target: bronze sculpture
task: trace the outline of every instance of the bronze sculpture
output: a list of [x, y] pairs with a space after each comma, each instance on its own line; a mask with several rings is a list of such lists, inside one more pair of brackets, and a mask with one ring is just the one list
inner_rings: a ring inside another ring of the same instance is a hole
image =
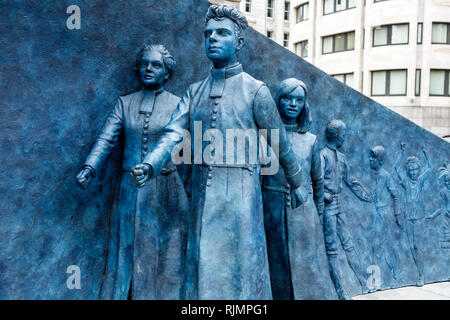
[[188, 203], [182, 182], [177, 172], [176, 166], [170, 162], [163, 168], [160, 176], [154, 177], [148, 181], [145, 187], [138, 189], [134, 186], [130, 172], [135, 163], [141, 161], [156, 142], [180, 99], [164, 89], [164, 85], [174, 73], [175, 61], [167, 49], [161, 45], [149, 45], [142, 48], [137, 57], [136, 70], [142, 84], [142, 90], [119, 98], [117, 104], [108, 117], [77, 179], [80, 186], [85, 189], [105, 161], [122, 134], [124, 140], [122, 170], [120, 188], [110, 220], [110, 234], [107, 264], [102, 284], [101, 299], [179, 299], [183, 276], [187, 227]]

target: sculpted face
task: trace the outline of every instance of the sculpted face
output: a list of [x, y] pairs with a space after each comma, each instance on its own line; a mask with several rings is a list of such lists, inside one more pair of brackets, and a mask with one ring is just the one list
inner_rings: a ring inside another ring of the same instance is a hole
[[410, 164], [407, 169], [408, 175], [411, 179], [415, 181], [419, 177], [420, 169], [419, 165], [415, 163], [411, 164]]
[[371, 169], [376, 170], [377, 170], [381, 167], [381, 163], [380, 160], [376, 154], [375, 154], [372, 150], [370, 154], [370, 158], [369, 160]]
[[141, 58], [139, 69], [140, 77], [142, 83], [146, 86], [156, 88], [162, 86], [165, 80], [169, 79], [169, 74], [165, 66], [161, 53], [155, 50], [150, 51], [145, 51]]
[[339, 133], [336, 141], [336, 145], [338, 148], [342, 147], [345, 141], [346, 134], [346, 130], [345, 128], [341, 128], [339, 131]]
[[280, 102], [280, 110], [282, 114], [283, 118], [291, 119], [293, 120], [297, 119], [303, 109], [305, 105], [305, 92], [303, 88], [299, 86], [293, 91], [287, 95], [281, 97]]
[[240, 49], [240, 43], [242, 39], [238, 39], [236, 33], [235, 26], [232, 20], [225, 18], [219, 21], [212, 19], [208, 20], [204, 33], [205, 45], [206, 53], [209, 59], [216, 63], [225, 63], [235, 60], [237, 51]]

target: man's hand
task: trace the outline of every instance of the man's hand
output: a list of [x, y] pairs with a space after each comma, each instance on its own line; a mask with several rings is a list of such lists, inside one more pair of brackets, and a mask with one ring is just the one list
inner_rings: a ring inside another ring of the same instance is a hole
[[94, 176], [93, 170], [89, 167], [84, 167], [78, 174], [76, 177], [77, 183], [80, 188], [84, 190], [86, 190], [87, 187]]
[[302, 204], [307, 201], [307, 195], [303, 193], [302, 187], [298, 187], [298, 188], [292, 191], [291, 194], [291, 206], [293, 209], [298, 207]]
[[135, 166], [134, 166], [130, 174], [131, 174], [133, 181], [136, 185], [138, 188], [143, 187], [148, 179], [150, 179], [151, 175], [151, 166], [147, 164], [139, 164]]

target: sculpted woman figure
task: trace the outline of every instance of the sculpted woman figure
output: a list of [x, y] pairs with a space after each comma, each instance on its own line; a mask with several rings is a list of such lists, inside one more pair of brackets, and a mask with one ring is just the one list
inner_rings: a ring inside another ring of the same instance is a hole
[[109, 154], [121, 135], [123, 139], [123, 155], [120, 188], [111, 214], [109, 246], [106, 269], [102, 284], [101, 299], [179, 299], [183, 276], [187, 230], [188, 201], [175, 165], [169, 161], [162, 171], [161, 175], [151, 178], [140, 190], [134, 186], [130, 173], [133, 166], [140, 162], [158, 140], [164, 127], [169, 121], [180, 99], [164, 89], [164, 85], [172, 76], [176, 61], [164, 46], [158, 44], [143, 47], [137, 56], [136, 67], [143, 88], [139, 91], [119, 98], [116, 105], [108, 117], [77, 179], [80, 186], [85, 189], [101, 166], [105, 164]]
[[266, 235], [267, 239], [272, 290], [274, 299], [334, 299], [335, 291], [329, 275], [328, 266], [321, 223], [321, 218], [324, 208], [324, 183], [317, 137], [309, 132], [312, 119], [309, 106], [306, 101], [307, 95], [307, 87], [302, 81], [291, 78], [281, 82], [275, 100], [292, 146], [294, 153], [302, 168], [304, 185], [308, 200], [297, 208], [293, 209], [290, 205], [290, 191], [282, 169], [275, 175], [263, 177], [264, 202]]

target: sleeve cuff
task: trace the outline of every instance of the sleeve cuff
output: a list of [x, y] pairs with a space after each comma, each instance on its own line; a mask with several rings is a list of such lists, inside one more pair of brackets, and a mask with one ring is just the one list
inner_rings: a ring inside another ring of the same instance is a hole
[[93, 178], [96, 176], [96, 172], [94, 168], [90, 165], [88, 164], [86, 164], [82, 167], [85, 168], [86, 168], [90, 170]]

